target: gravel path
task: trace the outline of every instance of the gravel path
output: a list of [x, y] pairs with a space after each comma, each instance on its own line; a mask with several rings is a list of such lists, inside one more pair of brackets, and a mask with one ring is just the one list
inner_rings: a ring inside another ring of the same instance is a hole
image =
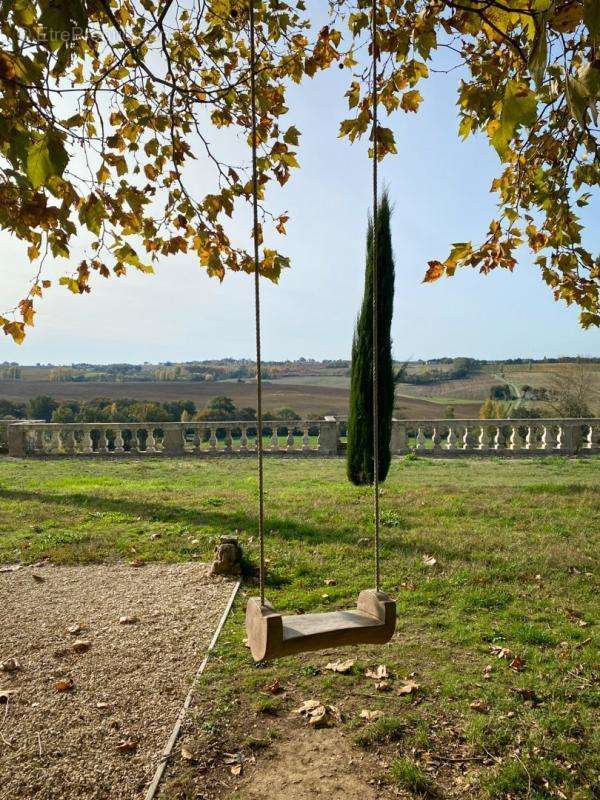
[[209, 578], [207, 566], [199, 564], [176, 565], [55, 567], [22, 568], [14, 572], [0, 571], [0, 800], [105, 800], [135, 800], [143, 796], [201, 658], [201, 650], [207, 646], [233, 588], [231, 580]]

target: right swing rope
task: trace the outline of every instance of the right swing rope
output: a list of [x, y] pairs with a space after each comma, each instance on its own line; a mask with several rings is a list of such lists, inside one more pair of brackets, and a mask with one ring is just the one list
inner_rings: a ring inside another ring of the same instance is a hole
[[373, 289], [372, 290], [372, 362], [373, 424], [373, 489], [374, 523], [375, 577], [376, 591], [380, 591], [381, 578], [380, 571], [380, 504], [379, 475], [379, 416], [378, 411], [379, 401], [378, 358], [379, 354], [378, 337], [378, 270], [377, 233], [378, 201], [378, 145], [377, 138], [378, 104], [377, 69], [377, 0], [372, 0], [371, 40], [372, 60], [372, 144], [373, 166], [372, 182], [373, 198], [373, 215], [371, 248]]

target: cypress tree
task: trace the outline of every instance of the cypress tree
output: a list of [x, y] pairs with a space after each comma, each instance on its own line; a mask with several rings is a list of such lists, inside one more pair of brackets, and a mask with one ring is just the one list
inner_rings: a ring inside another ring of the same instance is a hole
[[[347, 474], [350, 481], [358, 486], [373, 483], [373, 404], [372, 361], [373, 239], [373, 222], [370, 217], [368, 224], [364, 296], [354, 335], [352, 348], [351, 377], [347, 439]], [[379, 478], [384, 481], [389, 469], [391, 458], [390, 446], [395, 386], [392, 358], [391, 323], [392, 322], [395, 272], [391, 239], [390, 221], [391, 213], [388, 194], [384, 192], [380, 201], [376, 217], [375, 234], [377, 238], [378, 285], [378, 404], [379, 426]]]

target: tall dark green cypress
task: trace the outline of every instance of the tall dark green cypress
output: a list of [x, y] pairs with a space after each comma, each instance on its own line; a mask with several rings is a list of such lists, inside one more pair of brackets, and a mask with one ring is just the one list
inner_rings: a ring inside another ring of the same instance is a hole
[[[373, 239], [373, 223], [370, 217], [368, 224], [364, 296], [354, 335], [352, 349], [351, 380], [347, 441], [347, 474], [350, 481], [357, 485], [371, 484], [374, 478], [373, 461], [373, 406], [372, 361]], [[392, 358], [391, 328], [393, 307], [395, 271], [391, 239], [390, 221], [391, 211], [388, 194], [384, 191], [379, 204], [376, 222], [378, 272], [378, 403], [379, 425], [379, 478], [384, 481], [389, 469], [391, 458], [390, 446], [395, 386]]]

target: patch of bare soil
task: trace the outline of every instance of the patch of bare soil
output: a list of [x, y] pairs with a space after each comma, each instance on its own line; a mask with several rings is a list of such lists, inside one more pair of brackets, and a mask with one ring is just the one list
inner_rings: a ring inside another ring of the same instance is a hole
[[0, 800], [105, 800], [131, 800], [143, 796], [200, 661], [202, 649], [207, 646], [233, 587], [231, 580], [209, 578], [207, 566], [200, 564], [140, 566], [104, 565], [77, 567], [47, 566], [0, 573]]
[[350, 747], [346, 739], [339, 730], [329, 729], [296, 728], [293, 734], [273, 745], [273, 751], [270, 758], [261, 758], [254, 769], [250, 769], [238, 788], [238, 800], [263, 800], [267, 797], [277, 800], [312, 800], [319, 797], [331, 800], [375, 800], [379, 796], [369, 779], [373, 774], [372, 768], [364, 763], [366, 757]]

